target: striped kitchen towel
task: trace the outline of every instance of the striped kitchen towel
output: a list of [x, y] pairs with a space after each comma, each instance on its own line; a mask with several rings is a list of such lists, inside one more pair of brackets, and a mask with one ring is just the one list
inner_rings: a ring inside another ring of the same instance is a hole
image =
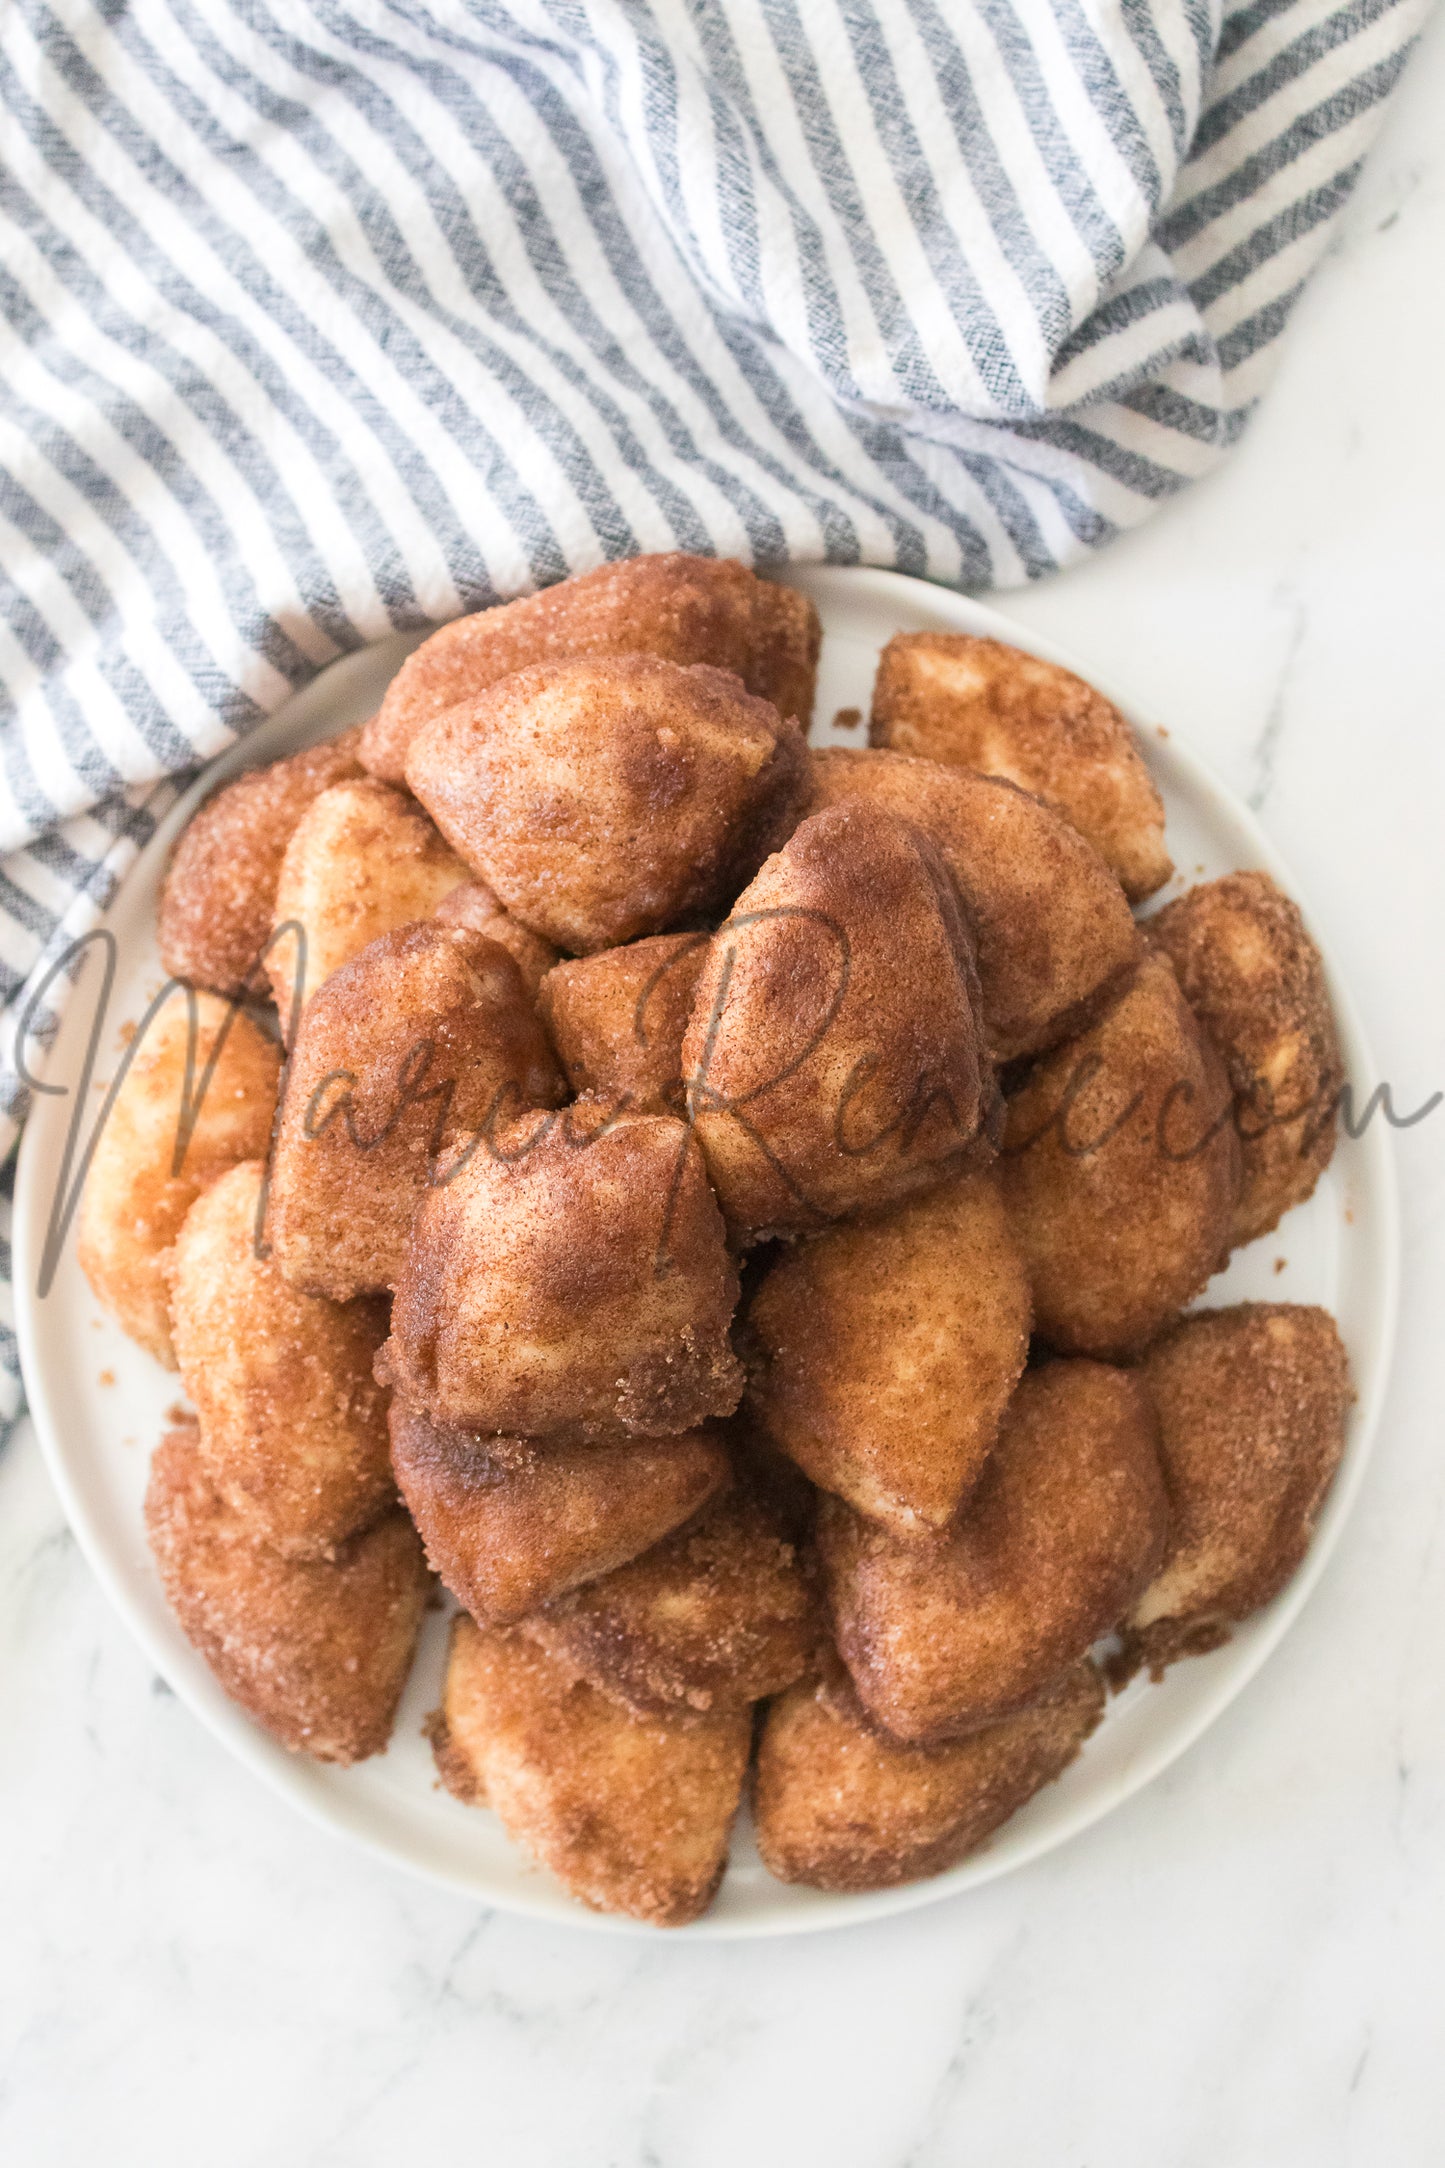
[[[0, 401], [1, 948], [5, 1145], [23, 1110], [14, 1037], [27, 989], [103, 906], [186, 770], [228, 744], [338, 653], [642, 549], [881, 564], [976, 589], [1033, 580], [1097, 547], [1221, 457], [1258, 397], [1280, 329], [1345, 197], [1418, 24], [1422, 0], [1102, 0], [9, 0], [0, 19], [0, 267], [5, 343]], [[0, 1342], [0, 1413], [19, 1395], [12, 1342]]]

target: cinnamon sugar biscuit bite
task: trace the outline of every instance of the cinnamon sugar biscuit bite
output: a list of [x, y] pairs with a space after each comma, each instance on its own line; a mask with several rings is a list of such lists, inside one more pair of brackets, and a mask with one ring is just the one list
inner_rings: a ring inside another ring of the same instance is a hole
[[361, 740], [364, 766], [387, 781], [402, 781], [408, 748], [417, 731], [434, 716], [526, 667], [578, 657], [643, 654], [681, 665], [706, 664], [738, 675], [745, 687], [806, 727], [811, 717], [821, 632], [816, 611], [804, 596], [758, 577], [734, 560], [662, 552], [608, 564], [512, 602], [474, 613], [441, 627], [406, 660]]
[[454, 848], [520, 922], [569, 952], [588, 954], [723, 908], [794, 822], [806, 788], [807, 749], [799, 729], [727, 672], [630, 655], [541, 665], [519, 672], [422, 726], [407, 752], [407, 781]]
[[1188, 1316], [1145, 1353], [1138, 1372], [1158, 1410], [1162, 1461], [1170, 1502], [1170, 1537], [1160, 1571], [1135, 1602], [1126, 1625], [1124, 1671], [1144, 1663], [1156, 1672], [1180, 1656], [1207, 1651], [1228, 1639], [1232, 1626], [1272, 1599], [1290, 1580], [1308, 1550], [1316, 1519], [1341, 1459], [1351, 1391], [1345, 1352], [1334, 1320], [1318, 1307], [1249, 1303]]
[[680, 1113], [683, 1104], [682, 1045], [709, 936], [695, 933], [657, 936], [556, 965], [542, 983], [538, 1007], [574, 1090], [638, 1112]]
[[740, 1707], [784, 1689], [803, 1673], [818, 1639], [812, 1597], [795, 1548], [759, 1497], [736, 1486], [715, 1499], [687, 1525], [630, 1563], [535, 1611], [519, 1629], [571, 1671], [639, 1716]]
[[933, 840], [957, 885], [975, 941], [983, 1031], [991, 1052], [1000, 1062], [1038, 1051], [1078, 1030], [1139, 956], [1142, 941], [1119, 883], [1089, 843], [1059, 814], [1010, 782], [900, 753], [827, 747], [812, 752], [813, 795], [809, 811], [855, 798], [882, 806], [911, 821]]
[[416, 1206], [431, 1181], [436, 1159], [476, 1147], [484, 1129], [499, 1140], [562, 1096], [562, 1082], [512, 956], [484, 935], [423, 921], [382, 936], [334, 973], [305, 1006], [288, 1070], [275, 1147], [266, 1229], [281, 1274], [291, 1286], [343, 1301], [395, 1285]]
[[1112, 704], [1076, 674], [1002, 642], [968, 635], [924, 632], [896, 635], [882, 651], [874, 690], [870, 736], [871, 744], [962, 766], [1007, 779], [1058, 807], [1118, 876], [1129, 899], [1138, 901], [1156, 891], [1173, 869], [1164, 842], [1164, 808], [1127, 723]]
[[183, 1630], [230, 1697], [285, 1747], [327, 1762], [350, 1764], [384, 1750], [417, 1641], [429, 1584], [420, 1544], [404, 1513], [391, 1511], [354, 1539], [334, 1562], [285, 1560], [224, 1502], [206, 1475], [191, 1424], [169, 1433], [153, 1456], [145, 1504], [147, 1534], [167, 1599]]
[[404, 794], [364, 776], [335, 785], [317, 797], [298, 821], [285, 850], [275, 895], [276, 927], [299, 926], [305, 937], [278, 934], [268, 959], [268, 970], [283, 1028], [288, 1033], [297, 988], [304, 1002], [340, 967], [381, 935], [430, 916], [443, 899], [469, 879], [468, 869], [457, 859], [420, 808]]
[[259, 961], [272, 930], [276, 889], [286, 845], [299, 819], [316, 797], [342, 779], [362, 773], [356, 752], [360, 733], [352, 729], [336, 739], [245, 774], [223, 788], [196, 813], [182, 833], [165, 880], [160, 903], [158, 937], [163, 965], [175, 977], [229, 996], [257, 986]]
[[475, 1619], [484, 1624], [509, 1624], [550, 1599], [626, 1564], [685, 1522], [730, 1480], [728, 1456], [716, 1433], [706, 1428], [684, 1436], [572, 1447], [533, 1440], [489, 1436], [436, 1424], [397, 1394], [391, 1400], [392, 1467], [435, 1572]]
[[1217, 1055], [1203, 1039], [1165, 957], [1153, 952], [1092, 1029], [1040, 1058], [1008, 1103], [1001, 1172], [1010, 1219], [1029, 1268], [1037, 1332], [1057, 1350], [1113, 1355], [1136, 1350], [1183, 1308], [1224, 1260], [1239, 1192], [1239, 1145], [1230, 1116], [1230, 1091]]
[[584, 1131], [568, 1115], [555, 1118], [528, 1148], [503, 1161], [484, 1146], [424, 1197], [397, 1285], [385, 1362], [389, 1381], [438, 1421], [499, 1434], [544, 1437], [675, 1436], [735, 1407], [743, 1380], [727, 1336], [739, 1286], [698, 1148], [682, 1121], [658, 1116], [627, 1116]]
[[682, 1053], [690, 1112], [730, 1229], [743, 1242], [815, 1229], [850, 1211], [879, 1206], [941, 1178], [977, 1141], [992, 1091], [980, 1043], [972, 947], [952, 881], [935, 848], [921, 832], [880, 807], [850, 801], [808, 817], [741, 895], [708, 949]]
[[462, 1800], [490, 1804], [515, 1839], [585, 1905], [665, 1926], [684, 1924], [705, 1912], [721, 1880], [748, 1761], [753, 1720], [746, 1707], [639, 1720], [514, 1630], [481, 1630], [463, 1614], [455, 1622], [443, 1704], [433, 1735], [439, 1773]]
[[209, 1477], [235, 1517], [287, 1557], [331, 1557], [342, 1543], [395, 1503], [384, 1399], [371, 1370], [386, 1329], [384, 1309], [370, 1302], [344, 1306], [289, 1288], [270, 1259], [256, 1253], [263, 1167], [251, 1160], [222, 1175], [191, 1207], [169, 1261], [173, 1330], [180, 1372], [200, 1418], [199, 1454]]
[[939, 1873], [957, 1864], [1073, 1761], [1103, 1713], [1105, 1689], [1093, 1665], [1081, 1662], [1028, 1708], [955, 1742], [928, 1749], [902, 1744], [870, 1725], [850, 1694], [805, 1680], [770, 1706], [760, 1736], [752, 1793], [755, 1834], [764, 1863], [777, 1879], [832, 1891], [855, 1891], [890, 1887]]
[[1225, 1063], [1234, 1097], [1235, 1125], [1241, 1139], [1243, 1187], [1233, 1222], [1232, 1241], [1243, 1244], [1273, 1229], [1285, 1211], [1310, 1196], [1333, 1154], [1336, 1136], [1335, 1112], [1344, 1072], [1321, 959], [1296, 905], [1262, 872], [1241, 872], [1194, 887], [1148, 921], [1148, 935], [1169, 957], [1190, 1006]]
[[831, 1497], [821, 1501], [818, 1539], [839, 1651], [867, 1714], [898, 1738], [922, 1746], [965, 1735], [1035, 1702], [1121, 1620], [1157, 1571], [1165, 1544], [1168, 1507], [1158, 1458], [1156, 1421], [1146, 1393], [1134, 1375], [1089, 1360], [1051, 1361], [1022, 1379], [976, 1491], [954, 1534], [934, 1547], [902, 1542]]
[[483, 933], [508, 951], [516, 963], [529, 993], [535, 998], [544, 977], [559, 960], [556, 948], [509, 916], [486, 884], [473, 878], [446, 893], [431, 914], [438, 924], [463, 927]]
[[959, 1175], [889, 1210], [835, 1227], [779, 1253], [746, 1310], [751, 1409], [769, 1436], [819, 1484], [902, 1537], [933, 1535], [947, 1528], [980, 1475], [1027, 1357], [1031, 1309], [1027, 1277], [991, 1170]]
[[175, 1368], [164, 1261], [188, 1211], [207, 1184], [228, 1167], [266, 1153], [274, 1117], [280, 1059], [278, 1048], [245, 1013], [211, 994], [175, 994], [126, 1055], [128, 1066], [101, 1130], [85, 1183], [79, 1217], [79, 1260], [94, 1291], [129, 1335], [168, 1368]]

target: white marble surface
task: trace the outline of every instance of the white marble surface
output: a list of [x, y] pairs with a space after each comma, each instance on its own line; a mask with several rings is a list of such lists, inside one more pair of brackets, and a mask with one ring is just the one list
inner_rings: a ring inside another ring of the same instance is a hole
[[[1412, 2168], [1441, 2159], [1445, 1828], [1445, 1458], [1441, 1438], [1445, 1110], [1399, 1138], [1407, 1244], [1403, 1330], [1392, 1402], [1361, 1507], [1313, 1604], [1262, 1678], [1170, 1776], [1078, 1842], [1006, 1882], [895, 1922], [786, 1944], [667, 1946], [538, 1929], [420, 1886], [304, 1826], [235, 1767], [148, 1672], [75, 1553], [27, 1430], [0, 1455], [0, 2158], [21, 2168], [378, 2164], [430, 2155], [509, 2168], [987, 2167]], [[1231, 466], [1094, 565], [1008, 607], [1068, 643], [1191, 742], [1253, 803], [1299, 872], [1403, 1105], [1445, 1083], [1439, 944], [1445, 932], [1445, 733], [1438, 652], [1445, 615], [1445, 135], [1445, 19], [1434, 21], [1335, 249], [1299, 314], [1268, 406]]]

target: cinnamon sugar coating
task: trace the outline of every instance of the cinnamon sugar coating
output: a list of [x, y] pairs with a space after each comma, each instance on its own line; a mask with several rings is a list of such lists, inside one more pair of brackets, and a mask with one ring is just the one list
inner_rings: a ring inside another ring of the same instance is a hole
[[1217, 1055], [1203, 1038], [1164, 956], [1151, 951], [1120, 995], [1090, 1030], [1040, 1058], [1008, 1101], [1001, 1169], [1005, 1201], [1032, 1280], [1036, 1331], [1057, 1350], [1112, 1355], [1136, 1350], [1176, 1315], [1224, 1261], [1240, 1188], [1239, 1144], [1230, 1115], [1230, 1089]]
[[1031, 1308], [1027, 1276], [991, 1170], [951, 1177], [920, 1197], [836, 1227], [781, 1251], [753, 1295], [746, 1313], [750, 1408], [769, 1437], [817, 1483], [902, 1537], [934, 1535], [948, 1527], [980, 1476], [1028, 1353]]
[[781, 1881], [843, 1892], [891, 1887], [937, 1874], [959, 1863], [1074, 1760], [1104, 1711], [1104, 1685], [1091, 1663], [1076, 1665], [1030, 1707], [959, 1740], [929, 1749], [906, 1745], [870, 1724], [852, 1696], [808, 1679], [770, 1706], [760, 1736], [751, 1790], [758, 1848], [769, 1871]]
[[506, 949], [516, 963], [529, 993], [535, 998], [546, 975], [559, 960], [556, 948], [509, 916], [487, 885], [473, 877], [445, 894], [431, 914], [438, 924], [463, 927], [483, 934]]
[[639, 1716], [740, 1707], [783, 1689], [803, 1673], [818, 1637], [812, 1595], [794, 1546], [761, 1498], [740, 1485], [719, 1495], [685, 1526], [630, 1563], [541, 1608], [523, 1621], [521, 1630], [568, 1669]]
[[285, 1747], [323, 1761], [350, 1764], [384, 1750], [416, 1645], [429, 1584], [419, 1541], [404, 1513], [390, 1511], [359, 1536], [333, 1561], [284, 1560], [226, 1505], [208, 1479], [189, 1424], [168, 1434], [154, 1452], [145, 1504], [146, 1529], [166, 1598], [186, 1634], [230, 1697]]
[[1337, 1134], [1335, 1112], [1344, 1070], [1320, 956], [1297, 907], [1264, 872], [1241, 872], [1190, 889], [1147, 922], [1148, 935], [1170, 958], [1187, 1001], [1225, 1063], [1234, 1097], [1235, 1125], [1241, 1140], [1243, 1188], [1234, 1216], [1232, 1240], [1239, 1245], [1271, 1230], [1288, 1209], [1310, 1196], [1333, 1154]]
[[519, 921], [569, 953], [590, 953], [721, 910], [793, 824], [806, 789], [807, 748], [798, 727], [724, 671], [631, 655], [543, 664], [520, 672], [427, 722], [410, 742], [406, 779], [453, 847]]
[[716, 1433], [706, 1428], [683, 1436], [571, 1447], [440, 1426], [396, 1393], [390, 1405], [392, 1461], [403, 1497], [422, 1537], [432, 1569], [480, 1624], [509, 1624], [563, 1593], [625, 1565], [685, 1522], [731, 1479], [727, 1454]]
[[286, 1557], [325, 1558], [395, 1503], [384, 1398], [371, 1373], [386, 1328], [384, 1308], [370, 1301], [343, 1306], [288, 1287], [270, 1258], [257, 1254], [263, 1166], [251, 1160], [222, 1175], [191, 1207], [168, 1262], [173, 1328], [180, 1372], [200, 1418], [200, 1460], [230, 1511]]
[[707, 934], [660, 935], [557, 964], [542, 983], [538, 1007], [574, 1091], [630, 1111], [680, 1114], [683, 1105], [682, 1046], [708, 944]]
[[561, 1097], [561, 1080], [512, 956], [484, 935], [423, 921], [379, 938], [335, 973], [307, 1002], [289, 1065], [275, 1148], [266, 1230], [281, 1274], [292, 1286], [343, 1301], [393, 1287], [400, 1273], [414, 1214], [433, 1177], [438, 1155], [449, 1165], [487, 1130], [503, 1136], [533, 1108]]
[[1011, 782], [892, 751], [825, 747], [812, 752], [813, 794], [809, 811], [857, 798], [887, 808], [912, 822], [934, 842], [957, 886], [975, 942], [983, 1031], [990, 1050], [1000, 1062], [1038, 1051], [1080, 1029], [1140, 954], [1141, 939], [1118, 881], [1090, 844], [1060, 814]]
[[[168, 1368], [175, 1368], [164, 1261], [194, 1200], [226, 1167], [266, 1153], [274, 1118], [280, 1051], [248, 1015], [211, 993], [175, 994], [131, 1050], [130, 1065], [101, 1131], [86, 1179], [79, 1215], [78, 1257], [92, 1288], [130, 1336]], [[194, 1042], [189, 1009], [195, 1007]]]
[[317, 796], [344, 778], [362, 773], [357, 755], [360, 732], [352, 729], [335, 739], [244, 774], [205, 803], [183, 831], [167, 873], [160, 900], [158, 935], [161, 958], [169, 974], [228, 996], [258, 985], [257, 964], [271, 932], [277, 883], [287, 842], [302, 814]]
[[1160, 1570], [1130, 1610], [1121, 1671], [1145, 1664], [1157, 1673], [1177, 1657], [1219, 1646], [1235, 1624], [1271, 1600], [1290, 1580], [1306, 1554], [1319, 1512], [1342, 1457], [1351, 1390], [1346, 1355], [1334, 1320], [1318, 1307], [1249, 1303], [1191, 1314], [1147, 1351], [1137, 1370], [1158, 1411], [1162, 1462], [1170, 1503], [1170, 1537]]
[[1168, 1514], [1153, 1407], [1135, 1375], [1088, 1360], [1059, 1360], [1025, 1374], [1012, 1401], [997, 1444], [956, 1531], [934, 1546], [902, 1542], [831, 1497], [821, 1501], [818, 1540], [839, 1651], [867, 1714], [897, 1738], [922, 1746], [966, 1735], [1035, 1702], [1121, 1620], [1157, 1571], [1165, 1543]]
[[[298, 987], [303, 1003], [345, 963], [380, 936], [432, 915], [438, 905], [469, 878], [468, 870], [443, 841], [432, 822], [408, 795], [363, 776], [334, 785], [314, 799], [296, 825], [286, 847], [275, 892], [275, 920], [278, 934], [268, 959], [268, 971], [283, 1029], [287, 1034]], [[304, 955], [300, 936], [279, 934], [280, 927], [295, 925], [304, 931]]]
[[1126, 721], [1102, 695], [1072, 672], [1003, 643], [968, 635], [924, 632], [895, 635], [882, 652], [873, 697], [870, 743], [1005, 778], [1057, 807], [1116, 873], [1129, 899], [1137, 901], [1158, 890], [1173, 869], [1164, 841], [1164, 808]]
[[370, 771], [391, 782], [403, 780], [408, 746], [419, 728], [434, 716], [525, 667], [578, 657], [644, 654], [680, 665], [705, 664], [737, 674], [747, 689], [806, 727], [811, 717], [821, 632], [816, 611], [806, 597], [757, 576], [736, 561], [660, 552], [606, 565], [518, 600], [466, 616], [438, 629], [403, 665], [362, 737], [361, 760]]
[[585, 1905], [666, 1926], [684, 1924], [705, 1912], [723, 1876], [731, 1827], [741, 1798], [751, 1742], [751, 1712], [745, 1708], [640, 1720], [581, 1680], [516, 1630], [481, 1630], [464, 1614], [455, 1623], [441, 1718], [433, 1737], [442, 1780], [468, 1803], [485, 1798], [517, 1841]]
[[696, 1132], [731, 1230], [744, 1242], [817, 1228], [853, 1210], [876, 1207], [937, 1180], [976, 1143], [992, 1087], [980, 1042], [972, 947], [952, 881], [935, 848], [921, 832], [880, 807], [850, 801], [808, 817], [741, 895], [707, 951], [683, 1048], [684, 1073]]
[[437, 1420], [497, 1434], [563, 1438], [678, 1435], [735, 1407], [743, 1379], [727, 1337], [739, 1285], [696, 1144], [681, 1121], [659, 1116], [626, 1116], [590, 1131], [580, 1126], [569, 1112], [537, 1127], [534, 1140], [505, 1162], [483, 1147], [424, 1198], [397, 1286], [386, 1360], [389, 1380]]

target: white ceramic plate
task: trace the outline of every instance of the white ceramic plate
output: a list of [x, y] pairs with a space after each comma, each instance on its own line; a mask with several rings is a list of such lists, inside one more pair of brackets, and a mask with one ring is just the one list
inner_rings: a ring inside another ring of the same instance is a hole
[[[15, 1260], [19, 1334], [32, 1411], [63, 1505], [87, 1558], [157, 1669], [238, 1759], [313, 1819], [416, 1871], [490, 1904], [557, 1921], [622, 1932], [656, 1932], [586, 1911], [524, 1859], [489, 1812], [462, 1807], [437, 1787], [420, 1724], [439, 1699], [446, 1624], [431, 1617], [388, 1753], [347, 1771], [286, 1754], [229, 1702], [181, 1634], [163, 1600], [144, 1537], [141, 1506], [150, 1449], [164, 1427], [179, 1384], [125, 1339], [96, 1302], [76, 1263], [73, 1232], [48, 1296], [37, 1297], [37, 1272], [72, 1105], [69, 1097], [39, 1099], [24, 1134], [15, 1205]], [[780, 1885], [765, 1873], [746, 1825], [737, 1831], [730, 1870], [710, 1916], [680, 1933], [718, 1938], [784, 1934], [855, 1922], [929, 1903], [1006, 1873], [1085, 1828], [1183, 1754], [1261, 1666], [1319, 1579], [1358, 1490], [1385, 1383], [1393, 1334], [1398, 1246], [1393, 1165], [1382, 1123], [1344, 1140], [1316, 1196], [1209, 1285], [1206, 1302], [1256, 1297], [1323, 1303], [1335, 1313], [1349, 1350], [1357, 1392], [1345, 1458], [1305, 1565], [1286, 1592], [1218, 1652], [1176, 1666], [1158, 1686], [1138, 1680], [1116, 1701], [1079, 1759], [964, 1865], [933, 1879], [886, 1892], [839, 1897]], [[396, 639], [336, 663], [248, 740], [218, 761], [181, 801], [142, 855], [108, 916], [120, 959], [97, 1075], [108, 1078], [125, 1020], [136, 1018], [162, 978], [153, 938], [158, 890], [172, 843], [197, 803], [224, 777], [331, 735], [368, 715], [414, 640]], [[822, 568], [796, 573], [793, 583], [816, 600], [825, 631], [815, 736], [862, 743], [831, 728], [836, 710], [868, 708], [877, 650], [897, 630], [941, 629], [993, 634], [1060, 661], [1069, 661], [989, 608], [921, 582], [868, 569]], [[1166, 731], [1132, 716], [1164, 798], [1180, 885], [1242, 867], [1265, 867], [1294, 895], [1297, 886], [1251, 818]], [[51, 1084], [74, 1080], [92, 1022], [99, 971], [92, 960], [68, 1009], [46, 1076]], [[1344, 988], [1330, 976], [1347, 1069], [1361, 1104], [1377, 1077]]]

